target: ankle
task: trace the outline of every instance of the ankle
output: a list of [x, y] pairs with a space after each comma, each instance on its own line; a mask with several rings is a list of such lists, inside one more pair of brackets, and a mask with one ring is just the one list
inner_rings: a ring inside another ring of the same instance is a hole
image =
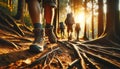
[[45, 28], [51, 28], [53, 26], [50, 24], [46, 24]]
[[40, 28], [41, 29], [42, 28], [42, 24], [40, 23], [35, 23], [33, 24], [34, 28]]

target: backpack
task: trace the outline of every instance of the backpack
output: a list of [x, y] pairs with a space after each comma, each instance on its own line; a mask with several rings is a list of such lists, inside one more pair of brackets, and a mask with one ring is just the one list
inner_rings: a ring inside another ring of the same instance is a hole
[[60, 22], [60, 29], [64, 29], [65, 27], [63, 22]]
[[72, 14], [68, 14], [66, 19], [65, 22], [66, 25], [73, 25], [75, 23], [74, 16], [73, 18]]

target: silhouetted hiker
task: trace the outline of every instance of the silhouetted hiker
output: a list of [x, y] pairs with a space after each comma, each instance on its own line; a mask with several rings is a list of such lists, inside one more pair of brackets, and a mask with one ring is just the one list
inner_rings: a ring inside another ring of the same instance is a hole
[[80, 27], [80, 23], [76, 23], [75, 28], [76, 40], [79, 40], [79, 35], [81, 28]]
[[65, 23], [67, 27], [68, 39], [69, 40], [73, 39], [72, 38], [73, 26], [74, 23], [75, 25], [75, 21], [72, 13], [68, 13], [66, 19], [65, 18]]
[[65, 26], [63, 22], [60, 22], [59, 24], [60, 30], [61, 38], [64, 38], [65, 32], [64, 33]]
[[[30, 46], [30, 51], [37, 53], [42, 52], [44, 49], [44, 39], [45, 33], [47, 35], [50, 42], [52, 43], [56, 43], [57, 41], [56, 37], [53, 32], [53, 22], [54, 12], [54, 8], [58, 7], [57, 6], [56, 4], [56, 0], [26, 0], [28, 4], [28, 7], [31, 18], [34, 28], [33, 32], [34, 34], [34, 40], [32, 44]], [[41, 9], [40, 5], [41, 1], [44, 8], [44, 17], [46, 22], [45, 31], [44, 28], [42, 26], [41, 17], [42, 19], [41, 14], [41, 10], [39, 9]]]

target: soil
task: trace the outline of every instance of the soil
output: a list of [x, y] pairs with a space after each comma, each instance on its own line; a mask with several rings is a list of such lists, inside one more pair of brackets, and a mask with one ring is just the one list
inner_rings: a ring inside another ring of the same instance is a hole
[[[31, 64], [42, 56], [46, 54], [46, 53], [51, 51], [55, 48], [60, 47], [60, 44], [58, 43], [50, 44], [46, 36], [46, 42], [45, 40], [46, 45], [45, 46], [45, 50], [43, 52], [39, 53], [35, 54], [37, 53], [33, 53], [29, 51], [29, 47], [33, 40], [33, 36], [31, 35], [32, 36], [28, 36], [20, 37], [14, 34], [10, 34], [12, 33], [6, 32], [5, 32], [2, 30], [0, 30], [1, 40], [2, 40], [1, 42], [0, 45], [0, 69], [16, 69], [23, 68]], [[61, 68], [59, 62], [58, 64], [58, 59], [63, 61], [60, 61], [64, 64], [64, 68], [68, 66], [70, 62], [71, 64], [72, 60], [70, 56], [70, 55], [67, 50], [61, 49], [65, 52], [61, 54], [59, 54], [56, 56], [54, 56], [56, 57], [49, 60], [50, 61], [52, 62], [50, 63], [46, 63], [43, 67], [42, 63], [40, 63], [32, 67], [33, 68], [40, 69], [38, 68], [42, 69], [40, 68], [50, 69], [48, 68], [53, 69], [59, 69]], [[5, 41], [4, 41], [2, 39], [7, 40], [7, 41], [15, 43], [17, 47], [13, 46], [15, 45], [10, 45], [10, 43], [9, 43]], [[32, 69], [28, 67], [27, 67], [27, 69]], [[10, 33], [8, 34], [5, 33]]]
[[[58, 37], [58, 42], [53, 44], [48, 41], [48, 37], [45, 37], [45, 42], [44, 51], [40, 53], [34, 53], [29, 51], [29, 47], [34, 39], [33, 37], [33, 33], [29, 31], [25, 30], [21, 30], [26, 34], [24, 36], [20, 36], [10, 31], [0, 30], [0, 65], [0, 69], [70, 69], [91, 69], [119, 69], [120, 67], [120, 46], [116, 46], [109, 44], [103, 45], [97, 44], [99, 45], [87, 44], [82, 44], [80, 43], [84, 41], [81, 38], [80, 40], [82, 41], [69, 41], [66, 39], [59, 39]], [[110, 43], [109, 41], [105, 41], [105, 43]], [[72, 68], [69, 67], [72, 66]], [[81, 62], [80, 60], [81, 58]]]

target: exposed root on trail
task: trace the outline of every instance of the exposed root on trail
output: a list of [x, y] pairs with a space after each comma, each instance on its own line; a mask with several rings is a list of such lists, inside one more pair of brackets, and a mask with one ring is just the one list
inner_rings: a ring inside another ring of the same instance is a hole
[[89, 44], [100, 45], [104, 45], [115, 46], [120, 47], [120, 42], [119, 44], [120, 39], [116, 36], [114, 35], [116, 34], [112, 34], [112, 36], [108, 34], [106, 34], [96, 39], [94, 39], [89, 41], [81, 42], [84, 44]]

